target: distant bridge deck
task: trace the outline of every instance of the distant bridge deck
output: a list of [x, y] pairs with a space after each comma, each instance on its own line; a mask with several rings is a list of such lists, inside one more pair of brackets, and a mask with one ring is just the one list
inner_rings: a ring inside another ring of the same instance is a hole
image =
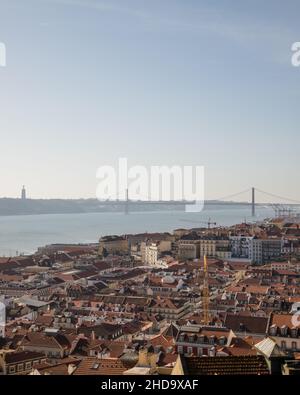
[[[171, 201], [173, 200], [166, 201], [154, 201], [144, 200], [146, 201], [136, 200], [138, 201], [132, 200], [125, 201], [123, 200], [108, 200], [104, 201], [99, 201], [100, 206], [119, 206], [132, 205], [130, 204], [137, 205], [179, 205], [177, 206], [186, 205], [190, 205], [197, 204], [197, 201], [193, 200], [194, 201]], [[250, 206], [253, 204], [250, 202], [239, 202], [229, 201], [231, 202], [225, 201], [212, 201], [208, 200], [203, 203], [206, 205], [239, 205]], [[272, 206], [272, 203], [256, 203], [257, 206]], [[296, 207], [300, 205], [295, 204]]]
[[121, 205], [121, 206], [133, 204], [134, 205], [179, 205], [196, 204], [196, 201], [185, 201], [187, 200], [179, 201], [171, 201], [173, 200], [167, 201], [154, 201], [146, 200], [144, 201], [140, 200], [134, 201], [136, 200], [130, 200], [126, 201], [122, 200], [108, 200], [106, 201], [99, 201], [99, 204], [103, 206], [112, 206]]

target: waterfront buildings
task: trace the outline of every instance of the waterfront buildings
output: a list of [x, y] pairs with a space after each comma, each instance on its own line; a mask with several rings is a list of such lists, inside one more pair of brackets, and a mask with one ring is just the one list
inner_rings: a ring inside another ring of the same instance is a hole
[[129, 248], [128, 244], [128, 240], [124, 237], [120, 236], [114, 236], [106, 236], [101, 238], [99, 242], [99, 255], [114, 254], [125, 254], [127, 253]]

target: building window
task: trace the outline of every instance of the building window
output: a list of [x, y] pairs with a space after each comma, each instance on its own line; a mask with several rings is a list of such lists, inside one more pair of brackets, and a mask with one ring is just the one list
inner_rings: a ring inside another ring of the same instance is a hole
[[293, 328], [291, 331], [292, 338], [293, 336], [294, 338], [297, 337], [297, 332], [298, 332], [297, 328]]
[[17, 367], [18, 372], [22, 371], [23, 369], [23, 362], [22, 364], [18, 364]]
[[297, 350], [297, 342], [293, 341], [292, 344], [292, 350], [295, 350], [293, 351]]
[[282, 350], [286, 350], [286, 341], [281, 341], [281, 346]]
[[181, 354], [183, 353], [183, 346], [178, 346], [178, 353]]
[[15, 366], [10, 366], [9, 369], [9, 373], [15, 373], [16, 369], [15, 371]]
[[193, 352], [193, 347], [188, 347], [187, 350], [188, 354], [192, 354]]
[[276, 335], [277, 331], [277, 326], [276, 325], [272, 325], [270, 329], [270, 334], [274, 336]]
[[31, 362], [26, 362], [25, 367], [26, 370], [31, 369]]
[[287, 326], [285, 325], [284, 324], [281, 328], [281, 334], [282, 336], [286, 336], [287, 334]]

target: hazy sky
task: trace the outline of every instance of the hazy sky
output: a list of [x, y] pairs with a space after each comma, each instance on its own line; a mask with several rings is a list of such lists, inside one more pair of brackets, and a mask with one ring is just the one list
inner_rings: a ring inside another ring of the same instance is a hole
[[118, 157], [127, 157], [130, 165], [205, 165], [206, 198], [217, 198], [252, 186], [300, 200], [299, 165], [299, 137], [300, 69], [291, 65], [291, 44], [300, 40], [300, 1], [253, 0], [249, 1], [176, 0], [0, 0], [0, 39], [7, 47], [7, 68], [0, 68], [0, 129], [1, 143], [0, 166], [0, 196], [19, 196], [22, 184], [26, 185], [30, 197], [94, 197], [97, 185], [96, 170], [101, 165], [116, 165]]

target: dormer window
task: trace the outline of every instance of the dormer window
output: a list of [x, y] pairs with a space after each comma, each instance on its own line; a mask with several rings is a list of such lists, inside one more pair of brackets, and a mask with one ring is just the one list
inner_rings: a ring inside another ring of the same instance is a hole
[[181, 334], [179, 339], [180, 339], [181, 342], [184, 342], [185, 338], [185, 335], [183, 334]]
[[295, 338], [298, 336], [298, 328], [297, 327], [293, 327], [291, 330], [291, 335], [294, 339]]
[[282, 336], [286, 336], [287, 334], [287, 329], [288, 329], [286, 325], [282, 325], [284, 326], [281, 326], [280, 331]]
[[270, 328], [270, 335], [271, 335], [275, 336], [277, 333], [277, 327], [274, 323]]

